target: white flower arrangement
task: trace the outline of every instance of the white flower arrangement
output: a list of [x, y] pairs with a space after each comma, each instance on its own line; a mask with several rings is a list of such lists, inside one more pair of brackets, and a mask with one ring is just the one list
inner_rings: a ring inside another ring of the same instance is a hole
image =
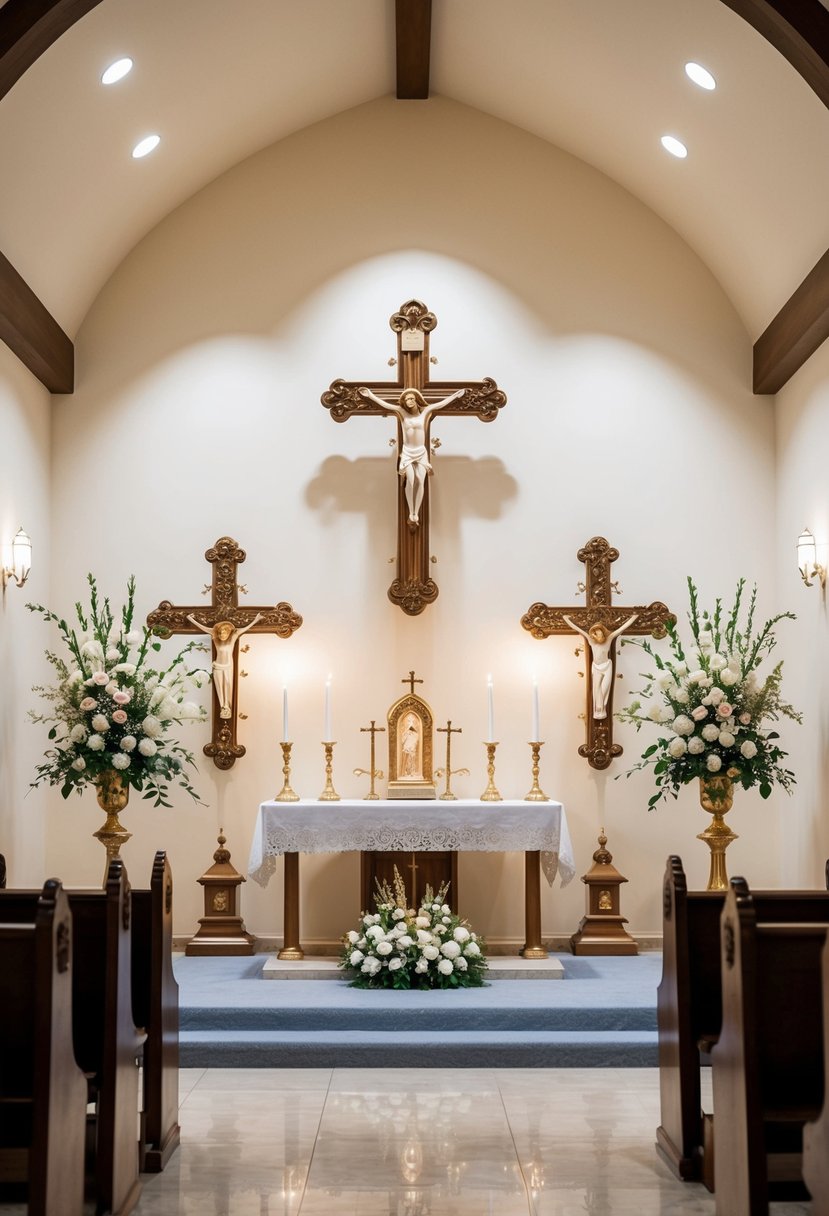
[[448, 884], [442, 885], [436, 894], [427, 885], [422, 905], [417, 911], [407, 907], [405, 884], [395, 866], [393, 887], [377, 882], [376, 913], [363, 913], [358, 930], [350, 930], [344, 938], [340, 966], [351, 973], [352, 986], [370, 988], [450, 988], [483, 986], [487, 967], [483, 940], [445, 904]]
[[158, 805], [170, 807], [168, 785], [175, 780], [195, 801], [201, 801], [185, 774], [185, 766], [194, 764], [194, 756], [168, 737], [172, 725], [206, 716], [206, 712], [184, 698], [191, 685], [201, 686], [210, 673], [187, 670], [183, 659], [199, 642], [188, 643], [163, 672], [145, 666], [149, 651], [162, 649], [148, 628], [133, 629], [135, 581], [132, 576], [127, 582], [127, 600], [117, 624], [107, 598], [99, 603], [96, 579], [89, 574], [90, 610], [76, 603], [79, 631], [42, 605], [32, 604], [26, 606], [57, 626], [70, 654], [67, 660], [48, 650], [46, 656], [59, 677], [55, 686], [38, 686], [34, 688], [50, 706], [50, 712], [28, 714], [33, 721], [48, 723], [51, 744], [32, 784], [60, 785], [63, 797], [97, 782], [105, 771], [116, 769], [124, 782]]
[[727, 615], [717, 598], [713, 613], [699, 610], [697, 588], [689, 576], [689, 622], [694, 645], [686, 656], [674, 622], [666, 626], [672, 657], [665, 659], [645, 640], [626, 640], [628, 644], [640, 645], [652, 660], [656, 670], [642, 675], [645, 682], [638, 695], [651, 701], [634, 700], [616, 716], [637, 726], [659, 724], [667, 729], [643, 754], [641, 759], [625, 776], [652, 765], [658, 790], [648, 801], [649, 810], [668, 795], [676, 797], [680, 787], [698, 777], [726, 776], [747, 790], [758, 785], [760, 796], [767, 799], [776, 783], [789, 793], [796, 777], [780, 763], [787, 754], [777, 745], [778, 733], [767, 725], [783, 717], [800, 723], [803, 717], [781, 698], [782, 661], [761, 681], [756, 671], [775, 646], [774, 627], [782, 619], [796, 619], [790, 611], [771, 617], [753, 637], [757, 586], [751, 590], [744, 627], [740, 621], [745, 579], [738, 580], [733, 607]]

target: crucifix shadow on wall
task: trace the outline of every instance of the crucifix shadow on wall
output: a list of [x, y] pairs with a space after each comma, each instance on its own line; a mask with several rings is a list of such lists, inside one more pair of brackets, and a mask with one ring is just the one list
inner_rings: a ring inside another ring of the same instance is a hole
[[[306, 503], [326, 523], [339, 514], [362, 515], [366, 522], [370, 553], [379, 557], [375, 567], [381, 582], [388, 579], [388, 562], [393, 559], [397, 538], [397, 521], [393, 500], [389, 506], [389, 481], [397, 462], [396, 450], [390, 447], [388, 456], [363, 456], [354, 459], [334, 454], [324, 460], [306, 490]], [[437, 562], [450, 566], [460, 555], [462, 522], [469, 517], [491, 521], [500, 518], [506, 505], [517, 495], [518, 483], [498, 456], [443, 455], [439, 450], [440, 492], [432, 503], [433, 528], [432, 547]], [[453, 440], [448, 428], [443, 428], [451, 437], [443, 442], [447, 448]], [[389, 423], [389, 438], [394, 436], [394, 428]]]

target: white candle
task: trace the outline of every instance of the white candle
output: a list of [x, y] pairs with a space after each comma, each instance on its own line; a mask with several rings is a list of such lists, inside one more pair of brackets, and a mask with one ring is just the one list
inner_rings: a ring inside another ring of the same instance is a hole
[[532, 712], [532, 729], [531, 742], [540, 742], [540, 724], [539, 701], [539, 692], [537, 679], [533, 678], [533, 685]]
[[287, 686], [283, 684], [283, 742], [290, 742], [289, 729], [288, 706], [288, 693]]
[[332, 742], [331, 709], [331, 686], [332, 678], [329, 672], [325, 686], [324, 715], [324, 727], [323, 742]]
[[488, 733], [487, 742], [495, 742], [494, 733], [494, 713], [493, 690], [493, 681], [492, 676], [490, 673], [487, 678], [488, 704]]

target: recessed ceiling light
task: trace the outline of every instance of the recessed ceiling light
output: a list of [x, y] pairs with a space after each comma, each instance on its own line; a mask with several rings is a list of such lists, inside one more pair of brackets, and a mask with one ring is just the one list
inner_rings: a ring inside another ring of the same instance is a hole
[[696, 62], [688, 62], [685, 66], [685, 71], [688, 77], [696, 84], [700, 87], [706, 90], [714, 90], [716, 87], [716, 81], [712, 74], [705, 68]]
[[131, 70], [133, 66], [133, 60], [127, 56], [112, 63], [102, 74], [101, 81], [104, 85], [111, 85], [123, 79]]
[[664, 135], [661, 139], [662, 146], [673, 156], [682, 159], [686, 158], [688, 154], [687, 147], [679, 140], [673, 136], [669, 135]]
[[160, 136], [156, 134], [152, 134], [141, 140], [132, 150], [132, 157], [136, 159], [143, 158], [153, 151], [160, 144]]

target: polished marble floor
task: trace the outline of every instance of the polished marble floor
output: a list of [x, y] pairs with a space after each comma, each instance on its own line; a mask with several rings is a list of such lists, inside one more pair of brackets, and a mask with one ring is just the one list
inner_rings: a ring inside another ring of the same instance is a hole
[[[181, 1146], [162, 1175], [143, 1176], [144, 1190], [135, 1216], [397, 1216], [657, 1216], [714, 1216], [714, 1198], [699, 1185], [678, 1183], [655, 1155], [654, 1131], [658, 1121], [658, 1074], [656, 1069], [424, 1070], [184, 1070], [181, 1075]], [[772, 1216], [810, 1213], [810, 1204], [772, 1204]]]

